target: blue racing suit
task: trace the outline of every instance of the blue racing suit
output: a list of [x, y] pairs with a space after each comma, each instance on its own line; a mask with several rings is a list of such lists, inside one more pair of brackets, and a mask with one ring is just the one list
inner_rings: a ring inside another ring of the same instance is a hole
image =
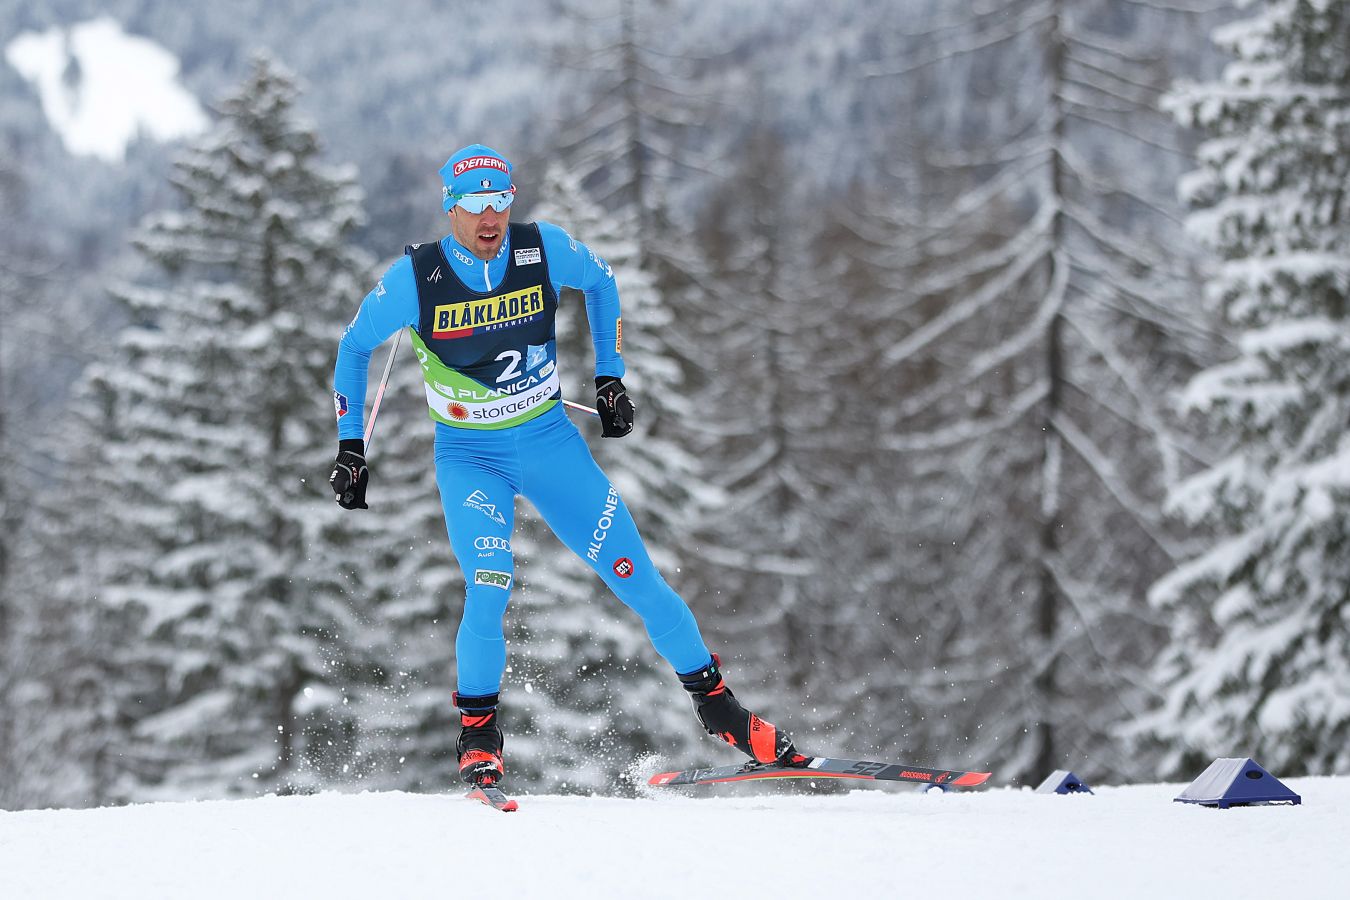
[[623, 376], [619, 295], [610, 266], [554, 224], [509, 224], [500, 252], [488, 262], [475, 258], [451, 236], [408, 248], [367, 296], [340, 339], [334, 377], [339, 439], [361, 438], [368, 367], [373, 350], [400, 328], [408, 327], [424, 378], [430, 416], [435, 422], [435, 466], [450, 542], [466, 581], [465, 604], [456, 639], [458, 693], [462, 697], [482, 697], [499, 692], [506, 656], [502, 621], [515, 579], [511, 542], [516, 494], [528, 498], [562, 542], [592, 567], [610, 589], [641, 617], [654, 647], [678, 673], [695, 672], [712, 660], [690, 609], [656, 571], [627, 508], [563, 410], [553, 322], [562, 286], [583, 290], [595, 351], [597, 376]]

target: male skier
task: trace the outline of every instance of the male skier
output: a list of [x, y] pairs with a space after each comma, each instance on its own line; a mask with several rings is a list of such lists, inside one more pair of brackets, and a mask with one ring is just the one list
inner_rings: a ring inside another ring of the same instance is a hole
[[369, 473], [364, 455], [362, 414], [371, 352], [400, 328], [409, 328], [435, 430], [436, 476], [452, 548], [466, 580], [465, 606], [456, 636], [457, 690], [452, 696], [462, 718], [457, 746], [461, 778], [473, 785], [494, 785], [503, 777], [503, 737], [497, 710], [506, 654], [502, 623], [514, 578], [511, 540], [515, 495], [527, 496], [562, 542], [593, 567], [607, 586], [641, 617], [654, 647], [676, 672], [706, 730], [760, 762], [804, 763], [787, 735], [743, 708], [725, 685], [718, 660], [705, 645], [692, 612], [656, 571], [627, 508], [564, 412], [556, 358], [555, 315], [562, 286], [583, 290], [595, 354], [596, 401], [604, 437], [622, 437], [632, 431], [635, 408], [622, 382], [620, 303], [611, 268], [586, 246], [548, 222], [509, 224], [514, 192], [509, 161], [492, 149], [474, 144], [455, 153], [440, 170], [451, 233], [438, 241], [408, 247], [364, 300], [339, 342], [334, 383], [340, 449], [329, 482], [343, 508], [364, 510]]

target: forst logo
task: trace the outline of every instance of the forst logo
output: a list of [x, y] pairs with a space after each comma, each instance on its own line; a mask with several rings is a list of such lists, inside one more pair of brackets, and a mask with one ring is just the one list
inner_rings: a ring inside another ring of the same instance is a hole
[[632, 575], [634, 571], [634, 566], [632, 562], [629, 558], [623, 557], [615, 561], [613, 565], [613, 571], [618, 577], [626, 579]]
[[509, 590], [512, 582], [512, 574], [504, 572], [480, 569], [475, 571], [474, 583]]

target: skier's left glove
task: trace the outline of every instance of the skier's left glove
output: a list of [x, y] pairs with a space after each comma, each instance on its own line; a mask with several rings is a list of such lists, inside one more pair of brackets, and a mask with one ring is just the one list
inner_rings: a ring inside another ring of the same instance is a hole
[[329, 482], [336, 495], [338, 504], [347, 509], [369, 509], [365, 499], [365, 494], [369, 479], [369, 472], [364, 455], [364, 442], [360, 439], [344, 439], [339, 442], [339, 451], [333, 468], [329, 477]]
[[635, 411], [635, 406], [629, 397], [621, 379], [611, 376], [600, 376], [595, 379], [597, 394], [597, 409], [602, 425], [602, 437], [611, 438], [624, 437], [632, 431]]

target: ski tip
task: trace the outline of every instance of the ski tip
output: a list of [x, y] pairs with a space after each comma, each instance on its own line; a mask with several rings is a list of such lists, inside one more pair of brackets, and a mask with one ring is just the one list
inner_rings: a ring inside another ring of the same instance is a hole
[[990, 778], [992, 773], [986, 772], [966, 772], [949, 783], [954, 786], [974, 786], [982, 784]]
[[650, 786], [658, 786], [667, 784], [682, 773], [678, 771], [655, 774], [649, 778], [647, 784]]
[[508, 798], [498, 790], [490, 788], [486, 789], [479, 787], [470, 790], [466, 795], [467, 799], [475, 800], [500, 811], [507, 812], [517, 811], [519, 807], [516, 800]]

